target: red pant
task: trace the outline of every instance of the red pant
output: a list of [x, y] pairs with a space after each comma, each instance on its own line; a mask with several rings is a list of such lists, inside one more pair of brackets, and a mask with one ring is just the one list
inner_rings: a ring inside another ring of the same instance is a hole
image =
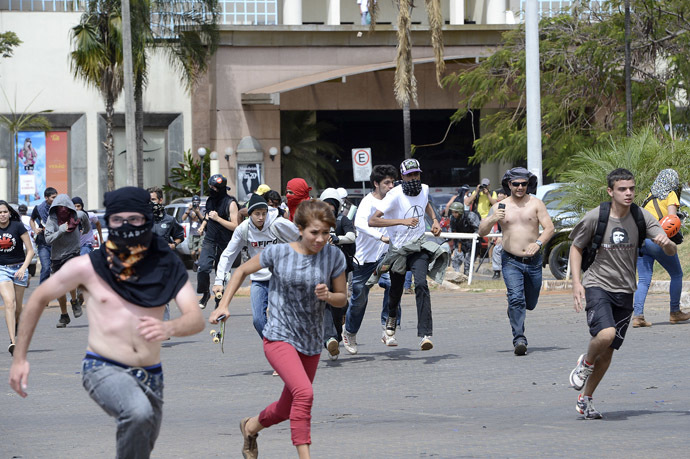
[[291, 436], [293, 445], [311, 444], [310, 432], [311, 410], [313, 399], [313, 390], [312, 385], [319, 362], [320, 355], [308, 356], [298, 352], [291, 344], [280, 341], [269, 341], [264, 338], [264, 349], [266, 357], [271, 366], [276, 370], [285, 384], [283, 391], [279, 400], [271, 404], [260, 413], [259, 421], [262, 426], [267, 427], [277, 424], [290, 418]]

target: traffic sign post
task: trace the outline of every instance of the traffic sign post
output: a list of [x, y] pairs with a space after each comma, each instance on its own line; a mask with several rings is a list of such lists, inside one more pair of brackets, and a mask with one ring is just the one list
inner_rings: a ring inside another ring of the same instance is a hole
[[372, 170], [372, 156], [370, 148], [352, 148], [352, 160], [354, 181], [358, 181], [362, 182], [363, 197], [365, 192], [365, 185], [369, 180]]

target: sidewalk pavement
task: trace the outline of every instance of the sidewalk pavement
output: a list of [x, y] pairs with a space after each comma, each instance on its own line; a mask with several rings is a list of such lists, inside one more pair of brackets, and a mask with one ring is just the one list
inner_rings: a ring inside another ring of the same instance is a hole
[[[583, 421], [575, 410], [577, 392], [569, 387], [568, 376], [590, 339], [584, 314], [573, 312], [570, 292], [543, 292], [536, 310], [527, 313], [526, 328], [530, 348], [526, 357], [513, 356], [505, 292], [432, 292], [435, 349], [423, 353], [418, 348], [414, 295], [403, 296], [403, 317], [398, 348], [387, 348], [381, 343], [380, 310], [382, 294], [372, 293], [367, 314], [357, 337], [360, 353], [349, 356], [342, 346], [339, 360], [331, 362], [324, 351], [314, 385], [315, 398], [312, 416], [312, 453], [315, 458], [587, 457], [687, 457], [690, 398], [687, 352], [690, 323], [674, 325], [668, 323], [668, 296], [649, 295], [644, 316], [655, 324], [652, 328], [632, 329], [595, 395], [595, 406], [605, 415], [602, 421]], [[249, 298], [239, 296], [232, 304], [224, 355], [210, 339], [210, 324], [198, 335], [164, 342], [162, 354], [166, 383], [163, 425], [153, 458], [241, 457], [242, 438], [238, 426], [240, 418], [256, 414], [279, 396], [283, 386], [279, 377], [273, 377], [252, 324]], [[85, 349], [88, 329], [86, 316], [72, 321], [66, 329], [55, 329], [60, 310], [47, 308], [37, 328], [29, 356], [32, 370], [27, 399], [22, 399], [5, 384], [0, 425], [0, 457], [45, 458], [114, 457], [115, 422], [93, 403], [81, 386], [80, 363]], [[296, 457], [290, 438], [289, 421], [263, 431], [257, 440], [262, 458]], [[0, 371], [6, 384], [11, 357], [0, 356]]]

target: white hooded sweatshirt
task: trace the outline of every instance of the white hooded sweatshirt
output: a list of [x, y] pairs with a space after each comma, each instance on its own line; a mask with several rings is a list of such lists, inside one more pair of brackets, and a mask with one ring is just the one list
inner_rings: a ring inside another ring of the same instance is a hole
[[[266, 220], [261, 231], [256, 227], [250, 217], [237, 226], [229, 243], [221, 255], [218, 263], [214, 285], [222, 285], [225, 278], [236, 258], [244, 247], [248, 248], [249, 256], [253, 257], [262, 252], [264, 248], [271, 244], [287, 243], [297, 241], [300, 235], [297, 226], [289, 220], [279, 216], [277, 209], [269, 207]], [[252, 281], [266, 281], [270, 279], [271, 274], [268, 268], [263, 268], [249, 276]]]

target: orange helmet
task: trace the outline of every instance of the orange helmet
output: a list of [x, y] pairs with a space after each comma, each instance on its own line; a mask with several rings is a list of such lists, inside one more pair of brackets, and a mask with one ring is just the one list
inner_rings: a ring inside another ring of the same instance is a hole
[[666, 233], [668, 237], [672, 237], [676, 235], [679, 231], [681, 227], [681, 221], [677, 215], [669, 214], [661, 219], [659, 223], [662, 227]]

